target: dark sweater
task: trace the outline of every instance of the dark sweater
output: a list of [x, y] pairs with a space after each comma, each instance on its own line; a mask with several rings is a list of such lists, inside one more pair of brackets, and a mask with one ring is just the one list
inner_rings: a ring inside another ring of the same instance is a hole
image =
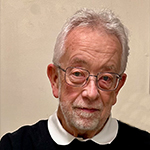
[[118, 120], [119, 125], [119, 129], [118, 134], [114, 141], [110, 144], [106, 145], [99, 145], [90, 140], [83, 142], [76, 140], [76, 139], [66, 146], [62, 146], [55, 143], [51, 137], [48, 130], [47, 124], [47, 120], [43, 120], [41, 121], [40, 121], [34, 125], [21, 127], [20, 129], [13, 133], [9, 133], [7, 134], [1, 139], [0, 144], [0, 150], [61, 150], [65, 150], [90, 149], [103, 149], [105, 150], [114, 148], [119, 150], [124, 148], [129, 150], [131, 149], [142, 148], [142, 150], [150, 150], [150, 134], [147, 132], [128, 125], [119, 121]]

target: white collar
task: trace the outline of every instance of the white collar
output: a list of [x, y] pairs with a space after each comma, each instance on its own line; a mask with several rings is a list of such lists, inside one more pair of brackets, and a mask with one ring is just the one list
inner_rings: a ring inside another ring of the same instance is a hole
[[101, 132], [100, 131], [97, 135], [90, 139], [87, 139], [77, 138], [72, 135], [65, 130], [62, 126], [58, 119], [56, 111], [54, 114], [49, 117], [48, 124], [48, 129], [51, 136], [54, 141], [59, 145], [67, 145], [73, 141], [75, 139], [79, 139], [77, 140], [84, 141], [91, 140], [100, 145], [104, 145], [109, 144], [116, 138], [118, 131], [118, 124], [117, 120], [113, 118], [112, 119], [111, 115]]

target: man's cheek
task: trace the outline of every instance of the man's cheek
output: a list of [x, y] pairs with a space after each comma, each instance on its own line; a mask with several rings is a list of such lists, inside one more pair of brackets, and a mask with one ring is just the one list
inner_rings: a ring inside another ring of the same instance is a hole
[[80, 93], [78, 88], [77, 87], [73, 87], [66, 84], [65, 86], [62, 86], [61, 95], [63, 98], [64, 99], [69, 100], [67, 101], [71, 100], [69, 101], [74, 101], [76, 98]]
[[102, 91], [104, 93], [101, 93], [101, 96], [104, 106], [112, 105], [111, 106], [116, 102], [116, 98], [115, 93], [111, 91], [111, 92], [106, 91], [108, 92]]

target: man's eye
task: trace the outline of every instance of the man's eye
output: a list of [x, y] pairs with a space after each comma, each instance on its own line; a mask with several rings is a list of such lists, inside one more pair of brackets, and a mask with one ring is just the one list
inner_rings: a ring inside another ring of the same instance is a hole
[[77, 77], [82, 75], [81, 74], [80, 72], [79, 72], [74, 72], [73, 75]]
[[107, 76], [103, 76], [102, 79], [106, 81], [110, 80], [109, 79], [109, 77]]

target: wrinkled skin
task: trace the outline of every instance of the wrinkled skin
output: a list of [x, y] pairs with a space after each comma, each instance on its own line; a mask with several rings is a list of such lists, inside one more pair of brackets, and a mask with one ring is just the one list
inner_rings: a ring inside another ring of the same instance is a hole
[[[96, 80], [93, 76], [89, 78], [89, 82], [83, 87], [73, 87], [67, 84], [64, 79], [64, 72], [60, 70], [60, 78], [56, 66], [52, 64], [50, 64], [47, 71], [51, 84], [54, 96], [59, 99], [59, 105], [57, 114], [60, 121], [63, 127], [71, 134], [76, 137], [91, 138], [102, 130], [110, 115], [112, 106], [116, 103], [118, 93], [120, 89], [123, 85], [126, 79], [126, 74], [122, 74], [122, 80], [120, 80], [118, 88], [114, 91], [103, 91], [99, 89], [96, 85]], [[121, 60], [122, 48], [120, 43], [118, 39], [115, 35], [111, 35], [103, 32], [85, 27], [78, 27], [71, 31], [68, 35], [66, 39], [65, 46], [65, 52], [60, 61], [61, 67], [65, 69], [70, 66], [83, 68], [89, 71], [91, 75], [95, 75], [99, 72], [113, 72], [119, 74], [121, 65]]]

